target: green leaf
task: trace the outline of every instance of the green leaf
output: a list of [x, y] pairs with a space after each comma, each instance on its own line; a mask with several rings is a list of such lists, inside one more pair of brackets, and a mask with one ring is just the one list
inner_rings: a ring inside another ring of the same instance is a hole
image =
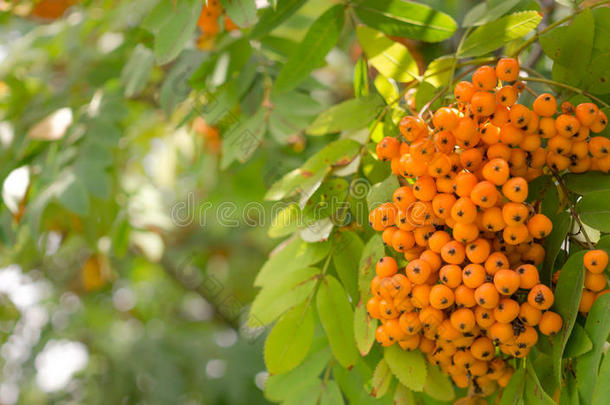
[[336, 132], [364, 128], [378, 115], [383, 104], [383, 100], [375, 93], [370, 95], [348, 100], [333, 106], [321, 113], [311, 125], [306, 130], [308, 135], [323, 135]]
[[343, 405], [344, 401], [339, 387], [336, 381], [332, 380], [329, 380], [323, 383], [322, 389], [319, 402], [320, 405]]
[[391, 104], [399, 98], [399, 94], [398, 89], [395, 84], [385, 77], [386, 76], [378, 75], [377, 76], [374, 81], [374, 84], [377, 90], [382, 96], [387, 104]]
[[448, 85], [451, 80], [453, 64], [456, 62], [456, 58], [451, 55], [446, 55], [433, 60], [427, 67], [424, 73], [424, 81], [437, 88]]
[[417, 403], [413, 394], [411, 390], [399, 383], [396, 387], [393, 399], [394, 405], [414, 405]]
[[411, 81], [418, 77], [418, 68], [417, 64], [405, 46], [388, 38], [382, 33], [366, 26], [358, 26], [356, 29], [358, 40], [368, 58], [369, 63], [377, 69], [381, 74], [398, 82], [406, 82]]
[[585, 329], [593, 344], [593, 349], [580, 357], [576, 363], [576, 376], [581, 399], [584, 404], [590, 404], [594, 395], [596, 384], [607, 385], [608, 379], [598, 380], [598, 371], [600, 362], [610, 331], [610, 299], [610, 294], [604, 294], [595, 301], [588, 315], [585, 325]]
[[275, 90], [279, 92], [287, 91], [293, 89], [302, 81], [309, 76], [312, 71], [323, 63], [326, 55], [336, 44], [344, 23], [344, 8], [341, 4], [332, 7], [325, 12], [312, 24], [304, 38], [292, 54], [280, 72], [275, 82]]
[[591, 340], [584, 329], [579, 323], [575, 323], [571, 334], [569, 338], [565, 348], [564, 357], [569, 358], [574, 358], [578, 357], [587, 352], [591, 350], [593, 346]]
[[592, 59], [586, 70], [583, 82], [583, 88], [594, 94], [605, 94], [610, 93], [610, 76], [608, 72], [610, 69], [610, 51], [602, 54], [593, 54]]
[[262, 141], [266, 128], [265, 118], [266, 110], [261, 107], [254, 115], [234, 125], [223, 137], [222, 148], [221, 169], [226, 169], [232, 162], [236, 160], [244, 164], [254, 153]]
[[[438, 93], [439, 89], [438, 89], [428, 82], [424, 81], [425, 82], [420, 83], [417, 89], [415, 96], [415, 104], [417, 110], [421, 110], [424, 105], [425, 105]], [[431, 110], [434, 110], [442, 106], [442, 100], [440, 99], [435, 100], [430, 107]]]
[[220, 0], [221, 3], [227, 15], [234, 23], [240, 27], [245, 28], [252, 26], [256, 21], [257, 12], [255, 0]]
[[280, 374], [292, 370], [304, 360], [313, 341], [314, 327], [314, 316], [308, 302], [294, 308], [282, 316], [272, 329], [265, 342], [264, 353], [265, 363], [268, 369], [271, 374]]
[[464, 17], [462, 24], [463, 27], [478, 26], [496, 20], [508, 12], [522, 0], [504, 0], [493, 5], [489, 5], [485, 2], [480, 3], [471, 9]]
[[440, 401], [450, 401], [455, 398], [455, 394], [452, 382], [448, 375], [444, 373], [435, 365], [429, 365], [427, 369], [428, 373], [423, 391], [429, 396]]
[[253, 301], [250, 312], [248, 322], [250, 326], [258, 327], [266, 325], [272, 322], [289, 309], [301, 303], [311, 294], [315, 287], [320, 274], [319, 270], [315, 268], [303, 268], [301, 269], [289, 272], [279, 275], [273, 284], [264, 286]]
[[281, 405], [318, 405], [318, 400], [321, 395], [322, 390], [323, 386], [323, 382], [318, 378], [314, 380], [307, 381], [307, 385], [302, 386], [298, 391], [292, 391], [286, 399]]
[[368, 25], [389, 35], [410, 38], [428, 42], [440, 42], [452, 36], [457, 27], [456, 22], [448, 15], [423, 4], [398, 0], [357, 0], [354, 4], [354, 10], [361, 21]]
[[333, 253], [332, 258], [335, 269], [352, 302], [357, 302], [359, 294], [358, 287], [358, 271], [359, 259], [364, 248], [364, 244], [355, 232], [335, 232], [331, 238], [333, 246]]
[[81, 174], [80, 180], [86, 188], [88, 193], [103, 200], [107, 200], [110, 196], [111, 192], [111, 179], [109, 175], [105, 170], [94, 164], [88, 163], [84, 163], [79, 165], [78, 169]]
[[552, 220], [553, 226], [552, 231], [544, 241], [545, 255], [540, 276], [543, 283], [550, 284], [552, 277], [555, 263], [557, 256], [561, 250], [562, 245], [570, 228], [571, 222], [571, 215], [565, 211], [558, 214], [548, 216]]
[[359, 274], [358, 283], [362, 300], [368, 299], [370, 296], [370, 283], [375, 274], [375, 267], [378, 260], [385, 255], [385, 250], [381, 236], [378, 234], [374, 234], [366, 244], [361, 256], [359, 266]]
[[384, 359], [381, 359], [377, 365], [373, 374], [372, 383], [371, 396], [379, 398], [383, 397], [386, 393], [392, 381], [392, 372], [389, 367], [387, 363]]
[[305, 386], [318, 379], [319, 375], [328, 363], [331, 357], [331, 352], [326, 340], [323, 340], [323, 344], [321, 348], [315, 348], [317, 342], [314, 342], [306, 359], [298, 366], [287, 373], [271, 376], [266, 380], [264, 391], [267, 398], [272, 401], [279, 402], [289, 397], [292, 392], [299, 391]]
[[370, 211], [378, 206], [383, 203], [390, 202], [392, 201], [392, 196], [394, 191], [400, 186], [397, 179], [395, 175], [392, 174], [383, 181], [372, 186], [367, 196], [367, 203]]
[[402, 349], [397, 345], [394, 345], [384, 348], [384, 358], [390, 368], [401, 384], [414, 391], [423, 391], [427, 377], [427, 371], [426, 362], [421, 352], [417, 351], [406, 351]]
[[541, 386], [537, 376], [530, 362], [527, 362], [527, 377], [525, 380], [525, 403], [529, 404], [546, 405], [555, 405], [555, 403], [551, 397], [547, 394]]
[[360, 56], [356, 62], [354, 69], [353, 81], [354, 91], [355, 97], [360, 97], [369, 95], [368, 67], [366, 60], [363, 56]]
[[79, 178], [72, 172], [69, 171], [65, 173], [53, 184], [49, 188], [57, 198], [60, 204], [70, 211], [80, 215], [86, 215], [89, 211], [89, 199], [86, 188]]
[[304, 225], [307, 226], [321, 219], [330, 217], [336, 223], [340, 222], [342, 213], [345, 209], [344, 203], [349, 191], [349, 184], [345, 179], [335, 177], [324, 181], [311, 197], [304, 203], [303, 212]]
[[501, 47], [505, 44], [511, 41], [522, 37], [534, 29], [540, 22], [542, 18], [538, 12], [534, 11], [525, 11], [511, 14], [492, 22], [487, 23], [475, 29], [466, 39], [460, 49], [458, 49], [457, 55], [459, 58], [477, 56], [489, 53]]
[[354, 312], [354, 332], [356, 344], [359, 352], [362, 356], [366, 356], [370, 351], [375, 341], [375, 332], [379, 323], [368, 315], [366, 307], [366, 302], [360, 301], [357, 305]]
[[159, 28], [155, 36], [154, 47], [154, 52], [158, 64], [165, 64], [176, 58], [192, 37], [195, 30], [200, 12], [202, 8], [202, 3], [197, 0], [183, 0], [176, 3], [175, 9], [172, 2], [165, 2], [164, 11], [167, 15], [164, 19], [164, 23]]
[[292, 196], [303, 190], [306, 190], [313, 185], [319, 182], [331, 170], [333, 166], [344, 166], [350, 163], [355, 157], [361, 149], [361, 145], [356, 141], [349, 139], [341, 139], [331, 142], [310, 158], [299, 168], [288, 173], [275, 183], [274, 183], [265, 196], [266, 200], [278, 200]]
[[296, 237], [282, 243], [272, 252], [270, 257], [260, 270], [254, 282], [254, 285], [260, 287], [270, 283], [275, 283], [277, 278], [282, 275], [301, 268], [304, 266], [310, 266], [317, 263], [327, 256], [331, 246], [329, 242], [312, 243], [308, 243]]
[[[610, 384], [605, 383], [595, 384], [592, 405], [602, 405], [606, 404], [610, 395]], [[599, 371], [597, 379], [599, 381], [607, 382], [610, 381], [610, 356], [607, 352], [603, 358]]]
[[255, 39], [263, 36], [267, 34], [299, 10], [306, 0], [278, 0], [276, 8], [270, 7], [266, 8], [259, 18], [258, 22], [251, 32], [250, 37]]
[[276, 238], [288, 235], [298, 230], [301, 222], [301, 211], [297, 203], [291, 203], [279, 210], [273, 219], [268, 231], [268, 236], [272, 238]]
[[358, 359], [358, 353], [354, 338], [353, 311], [343, 288], [339, 282], [332, 276], [326, 276], [322, 281], [316, 297], [317, 309], [322, 325], [328, 337], [332, 351], [339, 364], [346, 368], [352, 367]]
[[594, 48], [602, 52], [610, 52], [610, 9], [606, 7], [598, 7], [592, 11], [595, 21]]
[[518, 368], [515, 372], [512, 377], [509, 381], [508, 385], [502, 390], [501, 399], [498, 405], [516, 405], [522, 403], [523, 399], [523, 395], [525, 384], [525, 370], [522, 368]]
[[125, 65], [121, 73], [121, 80], [125, 88], [125, 97], [131, 97], [140, 94], [147, 84], [150, 74], [154, 66], [154, 55], [152, 51], [142, 44], [138, 44], [134, 49], [129, 59]]
[[575, 174], [571, 173], [564, 176], [566, 186], [569, 190], [582, 195], [597, 191], [610, 190], [610, 176], [604, 173], [598, 172], [590, 172], [582, 174]]
[[577, 203], [576, 208], [580, 215], [581, 221], [593, 228], [605, 232], [610, 232], [610, 206], [607, 201], [610, 201], [610, 190], [604, 191], [597, 191], [589, 193], [583, 196], [581, 200]]
[[561, 270], [555, 292], [554, 310], [563, 318], [563, 325], [560, 331], [553, 339], [553, 350], [552, 357], [555, 383], [558, 385], [561, 379], [562, 360], [565, 346], [572, 331], [577, 315], [583, 287], [584, 277], [583, 262], [584, 252], [581, 251], [571, 255]]

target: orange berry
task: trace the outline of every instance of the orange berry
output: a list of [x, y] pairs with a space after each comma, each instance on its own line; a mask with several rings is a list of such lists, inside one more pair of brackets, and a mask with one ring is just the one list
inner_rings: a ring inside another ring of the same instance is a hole
[[534, 265], [528, 264], [523, 264], [518, 267], [514, 270], [520, 275], [520, 283], [519, 288], [526, 289], [531, 289], [536, 285], [540, 283], [538, 270]]
[[474, 291], [474, 297], [478, 305], [486, 309], [492, 309], [496, 307], [499, 301], [500, 297], [496, 288], [493, 283], [485, 282]]
[[469, 332], [475, 327], [476, 323], [475, 317], [473, 311], [467, 308], [456, 309], [450, 316], [450, 321], [453, 327], [459, 331], [463, 333]]
[[514, 104], [517, 100], [518, 94], [514, 87], [509, 85], [505, 85], [496, 92], [496, 101], [504, 106], [509, 107]]
[[470, 102], [471, 99], [476, 90], [474, 85], [470, 82], [466, 81], [462, 81], [457, 83], [454, 89], [454, 96], [459, 102], [466, 103]]
[[376, 149], [376, 153], [379, 158], [383, 161], [387, 161], [399, 156], [400, 141], [398, 139], [391, 137], [385, 137], [377, 144]]
[[495, 319], [493, 315], [493, 309], [485, 308], [481, 306], [477, 306], [474, 311], [477, 325], [482, 329], [487, 329], [495, 323]]
[[528, 193], [528, 183], [524, 178], [520, 177], [515, 177], [508, 180], [502, 187], [502, 192], [506, 198], [513, 202], [520, 203], [526, 200]]
[[537, 97], [533, 104], [533, 111], [537, 114], [542, 117], [550, 117], [554, 115], [557, 110], [557, 102], [554, 96], [548, 93], [543, 93]]
[[433, 137], [433, 141], [437, 150], [443, 153], [450, 153], [454, 150], [455, 146], [455, 137], [452, 132], [446, 131], [440, 131], [435, 133]]
[[510, 109], [509, 114], [509, 118], [511, 123], [516, 127], [521, 128], [525, 126], [529, 123], [532, 118], [532, 114], [533, 114], [531, 110], [525, 106], [521, 104], [514, 104]]
[[425, 261], [420, 259], [415, 259], [417, 260], [410, 261], [405, 268], [405, 272], [410, 281], [414, 284], [421, 284], [425, 283], [429, 276], [432, 271], [429, 263]]
[[517, 60], [513, 58], [502, 58], [497, 62], [495, 71], [496, 75], [499, 80], [509, 82], [514, 81], [517, 79], [519, 72], [519, 64]]
[[550, 308], [553, 304], [554, 300], [554, 296], [550, 288], [543, 284], [538, 284], [532, 288], [528, 295], [528, 303], [535, 308], [542, 310], [546, 310]]
[[456, 194], [461, 197], [465, 197], [470, 195], [472, 190], [478, 181], [475, 175], [469, 172], [465, 171], [458, 173], [454, 180], [453, 189]]
[[491, 326], [488, 330], [488, 337], [495, 342], [493, 343], [499, 344], [511, 342], [514, 338], [514, 334], [513, 329], [511, 324], [505, 323], [497, 322]]
[[443, 246], [452, 240], [452, 237], [447, 232], [439, 230], [433, 233], [428, 240], [429, 247], [433, 252], [440, 253]]
[[538, 133], [541, 137], [547, 139], [553, 137], [557, 132], [555, 125], [555, 119], [548, 117], [544, 117], [539, 120], [539, 124]]
[[469, 288], [463, 285], [460, 285], [454, 290], [455, 302], [458, 307], [465, 307], [470, 308], [474, 307], [477, 303], [475, 296], [475, 290]]
[[422, 328], [422, 324], [419, 318], [419, 314], [416, 312], [410, 312], [406, 313], [402, 313], [398, 319], [399, 325], [406, 335], [414, 335], [420, 332]]
[[427, 284], [418, 284], [413, 287], [411, 295], [411, 303], [417, 308], [424, 308], [429, 306], [429, 298], [431, 286]]
[[494, 318], [499, 322], [505, 323], [509, 323], [516, 319], [519, 314], [520, 310], [520, 306], [518, 302], [508, 298], [501, 298], [497, 306], [494, 310]]
[[382, 278], [385, 277], [389, 277], [397, 273], [397, 262], [391, 257], [387, 256], [379, 259], [376, 264], [376, 275]]
[[597, 249], [599, 250], [591, 250], [585, 253], [583, 258], [583, 262], [585, 267], [589, 272], [598, 274], [603, 272], [606, 268], [608, 264], [608, 254], [603, 250]]
[[591, 103], [580, 103], [575, 109], [575, 113], [576, 117], [584, 127], [585, 126], [589, 127], [594, 124], [597, 119], [598, 115], [599, 109], [595, 104]]
[[393, 226], [387, 228], [383, 230], [382, 237], [382, 238], [384, 245], [390, 245], [392, 244], [392, 240], [393, 234], [399, 229]]
[[422, 137], [427, 135], [427, 130], [426, 125], [419, 117], [411, 116], [406, 116], [401, 119], [399, 126], [399, 130], [404, 137], [407, 141], [412, 142]]
[[517, 226], [523, 224], [527, 219], [529, 215], [529, 210], [525, 204], [513, 202], [509, 202], [504, 204], [502, 208], [502, 214], [504, 222], [509, 226]]
[[454, 293], [450, 288], [443, 284], [436, 284], [431, 288], [429, 297], [430, 305], [434, 308], [441, 309], [445, 309], [453, 305], [454, 301]]
[[498, 197], [498, 193], [496, 188], [494, 184], [488, 181], [481, 181], [474, 186], [470, 194], [471, 200], [478, 206], [482, 208], [488, 208], [492, 207], [496, 204]]
[[461, 284], [462, 280], [462, 269], [457, 265], [451, 264], [447, 264], [442, 267], [439, 271], [439, 277], [441, 282], [450, 288], [457, 288]]
[[488, 257], [485, 262], [484, 266], [486, 270], [487, 274], [494, 276], [497, 271], [502, 269], [506, 269], [510, 266], [506, 255], [501, 252], [492, 252]]
[[594, 292], [598, 292], [603, 290], [606, 288], [607, 282], [605, 275], [602, 273], [593, 273], [587, 270], [585, 274], [584, 284], [585, 288]]
[[527, 240], [529, 236], [529, 232], [526, 225], [521, 224], [514, 226], [508, 226], [504, 227], [502, 236], [505, 243], [511, 245], [517, 245]]
[[542, 314], [542, 316], [538, 325], [540, 332], [546, 335], [551, 336], [555, 335], [561, 330], [563, 322], [561, 316], [553, 311], [547, 311]]
[[571, 137], [576, 134], [579, 130], [581, 125], [578, 119], [571, 115], [565, 114], [561, 114], [556, 118], [555, 123], [555, 127], [559, 135], [566, 137]]
[[[466, 255], [469, 260], [473, 263], [482, 263], [486, 260], [490, 253], [491, 249], [490, 243], [486, 239], [480, 238], [466, 245]], [[483, 266], [480, 266], [483, 275], [485, 274], [485, 270]]]
[[477, 224], [474, 222], [466, 224], [462, 223], [455, 223], [453, 226], [453, 238], [458, 241], [462, 243], [468, 243], [476, 240], [479, 235], [479, 230]]
[[450, 217], [451, 213], [451, 209], [456, 202], [456, 198], [451, 194], [444, 193], [440, 193], [435, 195], [432, 201], [432, 205], [434, 214], [440, 218], [446, 218]]
[[608, 120], [606, 114], [602, 111], [601, 110], [598, 112], [598, 116], [596, 120], [590, 127], [591, 132], [598, 133], [602, 132], [606, 127], [607, 125]]
[[458, 199], [451, 209], [451, 216], [457, 223], [461, 223], [466, 224], [474, 222], [476, 218], [477, 212], [476, 206], [469, 197], [462, 197]]
[[509, 168], [508, 164], [505, 160], [501, 159], [492, 159], [484, 165], [482, 173], [484, 178], [494, 184], [498, 186], [502, 185], [508, 180], [509, 174]]
[[430, 176], [420, 176], [416, 181], [413, 186], [413, 193], [416, 198], [422, 201], [431, 201], [437, 193], [435, 180]]
[[508, 269], [501, 269], [495, 273], [494, 278], [494, 284], [498, 292], [503, 295], [509, 296], [516, 292], [519, 287], [520, 283], [520, 277], [518, 273], [512, 270]]
[[610, 139], [606, 138], [602, 136], [594, 136], [589, 141], [589, 151], [593, 157], [600, 159], [604, 158], [610, 154]]
[[393, 233], [391, 244], [394, 249], [399, 252], [404, 252], [412, 248], [415, 244], [415, 239], [412, 232], [399, 229]]
[[596, 294], [590, 290], [584, 289], [582, 293], [581, 299], [579, 305], [579, 312], [586, 314], [589, 312], [596, 298]]
[[445, 107], [441, 107], [434, 113], [433, 118], [433, 124], [438, 131], [451, 131], [457, 127], [458, 121], [458, 115], [456, 110], [451, 108]]
[[527, 226], [529, 233], [535, 238], [541, 239], [546, 237], [551, 233], [553, 226], [551, 220], [543, 214], [536, 214], [528, 220]]
[[495, 69], [490, 66], [481, 66], [473, 73], [472, 80], [473, 84], [477, 89], [482, 90], [491, 90], [495, 88], [498, 80]]
[[380, 319], [381, 315], [379, 307], [379, 298], [375, 297], [371, 297], [367, 302], [366, 307], [368, 315], [372, 318], [376, 319]]
[[496, 105], [496, 98], [493, 93], [485, 91], [479, 91], [474, 93], [471, 99], [471, 108], [474, 114], [485, 117], [490, 115], [494, 113]]
[[460, 164], [466, 169], [473, 171], [479, 169], [483, 161], [483, 155], [481, 151], [477, 148], [469, 148], [471, 149], [462, 150], [462, 152], [459, 156]]
[[497, 232], [503, 230], [506, 226], [505, 222], [502, 215], [502, 209], [498, 207], [492, 207], [483, 211], [482, 218], [482, 224], [484, 228], [488, 231], [493, 232]]
[[441, 256], [444, 261], [450, 264], [460, 264], [464, 261], [465, 257], [465, 252], [464, 245], [459, 242], [454, 240], [444, 245], [441, 251]]

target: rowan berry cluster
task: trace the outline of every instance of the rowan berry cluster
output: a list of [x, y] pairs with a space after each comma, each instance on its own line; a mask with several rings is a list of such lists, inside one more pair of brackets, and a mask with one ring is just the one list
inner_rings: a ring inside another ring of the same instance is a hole
[[[382, 204], [369, 213], [370, 226], [382, 233], [384, 243], [403, 255], [407, 262], [403, 271], [393, 257], [384, 257], [376, 264], [376, 275], [371, 283], [372, 298], [367, 303], [368, 315], [382, 321], [376, 332], [376, 340], [385, 346], [397, 343], [405, 350], [419, 350], [451, 377], [457, 386], [472, 389], [475, 393], [486, 395], [507, 384], [514, 370], [505, 360], [526, 356], [538, 339], [538, 333], [554, 335], [562, 328], [562, 317], [550, 310], [554, 301], [553, 291], [540, 281], [537, 267], [544, 259], [543, 239], [552, 231], [553, 223], [528, 200], [528, 182], [546, 172], [601, 170], [607, 172], [610, 168], [610, 139], [590, 134], [602, 132], [607, 122], [607, 116], [592, 103], [583, 103], [575, 107], [568, 103], [561, 105], [562, 113], [558, 114], [555, 96], [546, 93], [537, 97], [531, 109], [516, 102], [526, 86], [517, 80], [520, 69], [517, 59], [503, 58], [494, 67], [482, 66], [473, 73], [472, 80], [459, 82], [453, 91], [457, 103], [437, 109], [428, 122], [420, 116], [406, 116], [400, 121], [399, 129], [403, 139], [386, 137], [377, 144], [376, 153], [381, 160], [390, 161], [392, 172], [400, 178], [401, 186], [393, 192], [393, 201]], [[589, 252], [585, 285], [593, 294], [606, 286], [602, 272], [606, 264], [598, 253]]]
[[603, 250], [596, 249], [598, 250], [590, 250], [585, 253], [583, 260], [585, 270], [584, 286], [579, 307], [579, 312], [586, 315], [590, 310], [593, 304], [602, 294], [609, 293], [610, 289], [607, 289], [607, 280], [604, 271], [607, 267], [608, 263], [608, 254]]

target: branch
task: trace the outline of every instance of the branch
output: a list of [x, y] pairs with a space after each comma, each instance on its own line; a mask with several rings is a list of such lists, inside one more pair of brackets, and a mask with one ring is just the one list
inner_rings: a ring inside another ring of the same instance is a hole
[[605, 107], [610, 107], [607, 103], [593, 95], [588, 92], [573, 86], [572, 86], [545, 78], [523, 77], [519, 77], [519, 80], [524, 81], [538, 82], [556, 86], [564, 88], [576, 93], [583, 95], [597, 102]]

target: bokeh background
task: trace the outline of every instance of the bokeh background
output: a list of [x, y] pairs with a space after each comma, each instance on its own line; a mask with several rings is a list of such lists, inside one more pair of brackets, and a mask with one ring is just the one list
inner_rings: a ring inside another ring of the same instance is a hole
[[[0, 404], [136, 404], [266, 404], [262, 390], [266, 377], [262, 351], [265, 331], [244, 329], [244, 317], [256, 291], [251, 282], [282, 234], [268, 234], [276, 207], [262, 199], [270, 184], [330, 141], [328, 137], [305, 138], [302, 131], [325, 107], [353, 96], [354, 65], [361, 51], [354, 46], [353, 26], [349, 25], [321, 68], [293, 94], [275, 100], [263, 142], [247, 162], [222, 162], [222, 133], [266, 100], [268, 80], [314, 19], [334, 4], [327, 0], [310, 0], [262, 42], [237, 41], [239, 30], [210, 39], [197, 30], [180, 54], [169, 63], [157, 63], [152, 52], [156, 23], [149, 15], [160, 1], [76, 0], [0, 1], [0, 179], [3, 193], [0, 208]], [[450, 42], [424, 46], [412, 41], [406, 44], [422, 65], [456, 46]], [[422, 1], [461, 20], [477, 1]], [[370, 179], [388, 174], [374, 162], [364, 162]], [[201, 97], [219, 101], [219, 112], [209, 111]], [[263, 9], [270, 4], [256, 0], [256, 8]], [[230, 85], [237, 88], [233, 94], [225, 92]]]

